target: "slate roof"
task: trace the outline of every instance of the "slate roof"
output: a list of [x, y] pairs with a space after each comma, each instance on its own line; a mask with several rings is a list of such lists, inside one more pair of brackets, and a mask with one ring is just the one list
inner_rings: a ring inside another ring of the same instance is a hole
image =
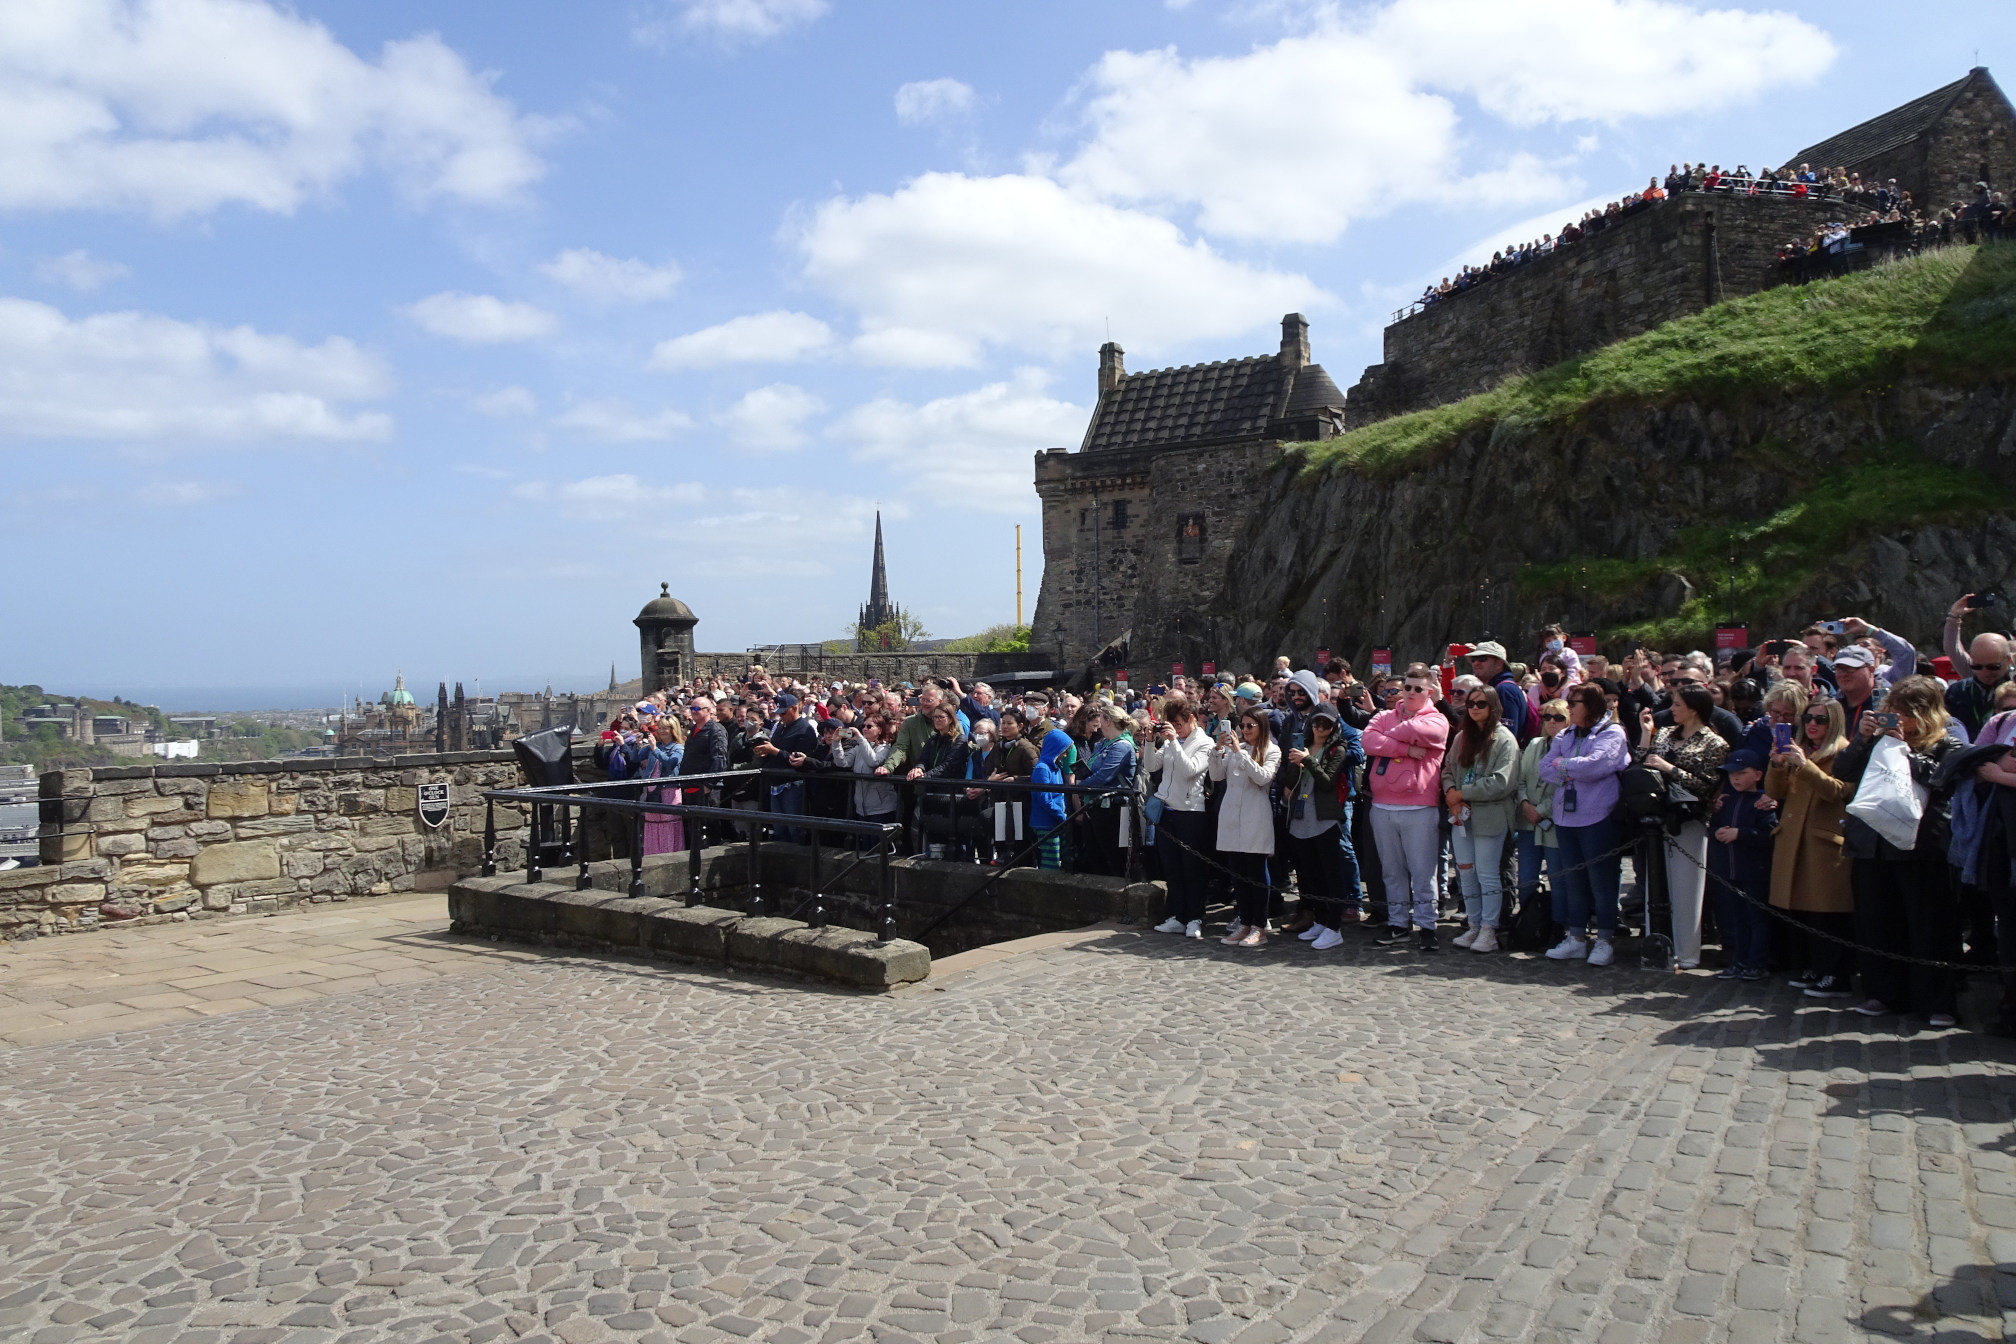
[[1101, 398], [1082, 445], [1083, 451], [1211, 442], [1264, 437], [1271, 421], [1284, 413], [1282, 408], [1343, 407], [1345, 398], [1319, 364], [1289, 370], [1276, 354], [1123, 375], [1116, 387]]
[[1986, 67], [1978, 67], [1962, 78], [1796, 153], [1790, 162], [1834, 166], [1851, 166], [1899, 146], [1930, 129], [1977, 78], [1988, 79]]

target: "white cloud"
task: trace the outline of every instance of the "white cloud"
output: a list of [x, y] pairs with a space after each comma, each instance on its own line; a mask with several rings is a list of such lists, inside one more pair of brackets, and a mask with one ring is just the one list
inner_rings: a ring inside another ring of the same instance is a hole
[[804, 423], [826, 408], [818, 397], [794, 385], [778, 383], [751, 391], [716, 419], [728, 431], [729, 441], [738, 447], [759, 452], [797, 448], [808, 442]]
[[654, 348], [647, 367], [660, 370], [714, 366], [731, 363], [792, 362], [823, 351], [833, 344], [833, 335], [826, 323], [806, 314], [780, 310], [739, 317], [718, 325], [661, 342]]
[[692, 417], [669, 407], [653, 412], [638, 412], [621, 400], [607, 399], [579, 402], [553, 420], [555, 426], [577, 430], [592, 437], [615, 443], [663, 441], [693, 427]]
[[511, 385], [472, 397], [470, 406], [482, 415], [500, 418], [536, 415], [539, 403], [533, 393], [521, 386]]
[[605, 520], [613, 515], [629, 518], [655, 515], [667, 508], [697, 504], [706, 494], [700, 485], [688, 483], [673, 485], [647, 484], [634, 474], [620, 473], [555, 484], [541, 481], [521, 483], [510, 492], [515, 498], [533, 503], [557, 502], [568, 517]]
[[[1292, 310], [1316, 307], [1327, 296], [1308, 278], [1232, 262], [1163, 219], [1085, 199], [1040, 176], [983, 177], [934, 172], [889, 194], [829, 200], [814, 212], [796, 238], [807, 280], [860, 311], [868, 350], [876, 339], [909, 356], [903, 363], [971, 364], [976, 343], [1026, 348], [1056, 354], [1098, 344], [1110, 323], [1114, 335], [1160, 345], [1244, 332]], [[943, 358], [927, 360], [934, 346]]]
[[1546, 121], [1603, 121], [1720, 109], [1769, 87], [1812, 82], [1836, 55], [1825, 33], [1790, 15], [1702, 9], [1672, 0], [1397, 0], [1355, 24], [1320, 5], [1311, 16], [1314, 28], [1240, 56], [1186, 60], [1173, 50], [1108, 52], [1087, 77], [1090, 138], [1058, 172], [1061, 182], [1098, 198], [1161, 210], [1195, 207], [1198, 228], [1207, 235], [1301, 243], [1330, 243], [1355, 219], [1382, 215], [1402, 205], [1447, 201], [1515, 203], [1561, 197], [1579, 187], [1529, 155], [1480, 166], [1465, 163], [1465, 138], [1451, 94], [1473, 96], [1488, 113], [1521, 126]]
[[1473, 95], [1487, 112], [1519, 125], [1578, 120], [1613, 122], [1626, 118], [1716, 111], [1754, 98], [1763, 89], [1810, 84], [1820, 78], [1839, 52], [1826, 32], [1788, 12], [1703, 8], [1676, 0], [1397, 0], [1370, 25], [1373, 40], [1425, 84]]
[[905, 83], [897, 90], [894, 103], [899, 122], [906, 125], [918, 125], [959, 116], [971, 111], [974, 101], [974, 89], [961, 81], [949, 77]]
[[1003, 512], [1025, 511], [1032, 496], [1031, 477], [1033, 453], [1047, 448], [1074, 445], [1082, 439], [1090, 410], [1049, 396], [1049, 374], [1024, 367], [1007, 380], [917, 405], [882, 397], [853, 409], [837, 425], [837, 435], [858, 444], [860, 458], [895, 463], [908, 479], [940, 501], [962, 506], [976, 502]]
[[486, 204], [514, 199], [544, 170], [531, 145], [537, 131], [436, 36], [387, 43], [372, 62], [343, 47], [322, 25], [258, 0], [62, 0], [0, 5], [0, 209], [136, 209], [163, 218], [177, 218], [234, 203], [284, 214], [363, 171], [385, 171], [415, 200], [442, 196]]
[[524, 302], [502, 300], [493, 296], [447, 291], [429, 296], [403, 309], [407, 316], [428, 333], [467, 343], [485, 344], [527, 340], [550, 334], [558, 325], [554, 314]]
[[673, 293], [682, 277], [681, 269], [673, 263], [656, 266], [635, 258], [617, 259], [590, 249], [579, 248], [564, 251], [538, 268], [541, 272], [586, 298], [600, 302], [648, 302], [667, 298]]
[[662, 0], [633, 29], [633, 38], [646, 45], [663, 46], [675, 35], [707, 38], [730, 46], [767, 40], [817, 20], [829, 7], [828, 0]]
[[0, 298], [0, 435], [16, 439], [88, 439], [185, 444], [261, 442], [282, 439], [348, 441], [386, 438], [392, 421], [382, 412], [345, 409], [347, 404], [382, 399], [392, 388], [384, 362], [341, 336], [312, 345], [245, 327], [219, 328], [141, 312], [113, 312], [72, 319], [52, 306], [14, 298]]
[[56, 257], [44, 258], [35, 265], [34, 272], [36, 279], [49, 284], [61, 284], [82, 292], [91, 292], [114, 280], [122, 278], [130, 273], [129, 268], [122, 264], [93, 257], [85, 250], [79, 249]]

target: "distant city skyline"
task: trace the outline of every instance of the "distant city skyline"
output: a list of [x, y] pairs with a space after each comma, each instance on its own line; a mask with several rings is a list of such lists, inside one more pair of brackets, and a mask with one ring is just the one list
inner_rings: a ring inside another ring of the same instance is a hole
[[0, 680], [204, 709], [388, 687], [398, 667], [429, 694], [440, 679], [502, 690], [599, 688], [634, 657], [633, 615], [664, 583], [697, 614], [701, 649], [840, 637], [862, 604], [876, 508], [885, 518], [890, 595], [937, 636], [967, 635], [1014, 617], [1014, 525], [1025, 528], [1025, 593], [1042, 579], [1033, 453], [1079, 443], [1093, 400], [1098, 345], [1111, 336], [1135, 370], [1271, 352], [1282, 312], [1305, 312], [1315, 355], [1344, 387], [1378, 358], [1386, 316], [1442, 273], [1694, 158], [1759, 167], [1983, 65], [2016, 78], [2016, 7], [1820, 3], [1137, 0], [947, 8], [914, 0], [655, 0], [574, 10], [461, 0], [100, 0], [0, 18], [0, 97], [21, 110], [0, 149], [0, 515], [21, 557], [1, 605]]

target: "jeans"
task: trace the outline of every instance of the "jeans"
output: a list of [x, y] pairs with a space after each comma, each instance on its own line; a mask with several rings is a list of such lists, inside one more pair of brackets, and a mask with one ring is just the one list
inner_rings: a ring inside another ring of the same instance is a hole
[[1664, 862], [1671, 913], [1673, 949], [1676, 962], [1698, 964], [1701, 952], [1701, 919], [1706, 880], [1705, 866], [1709, 833], [1704, 823], [1690, 820], [1684, 823], [1678, 835], [1667, 834], [1664, 841]]
[[1394, 810], [1373, 807], [1373, 831], [1386, 886], [1389, 926], [1402, 929], [1409, 927], [1410, 911], [1414, 927], [1433, 931], [1437, 917], [1437, 870], [1441, 855], [1439, 808], [1429, 807]]
[[1579, 938], [1593, 918], [1599, 940], [1613, 939], [1617, 924], [1621, 860], [1619, 832], [1615, 822], [1607, 818], [1585, 826], [1556, 826], [1560, 844], [1548, 865], [1555, 892], [1555, 919], [1570, 934]]
[[[791, 782], [771, 788], [769, 811], [774, 814], [800, 816], [806, 815], [805, 798], [805, 785], [801, 782]], [[779, 840], [786, 843], [801, 844], [808, 843], [808, 833], [798, 828], [780, 828], [772, 833]]]
[[1464, 900], [1466, 919], [1471, 926], [1498, 927], [1503, 911], [1503, 894], [1501, 882], [1500, 859], [1508, 837], [1507, 832], [1481, 837], [1465, 827], [1452, 830], [1451, 844]]
[[1186, 812], [1168, 808], [1157, 825], [1156, 847], [1162, 863], [1167, 889], [1167, 916], [1186, 922], [1201, 921], [1205, 915], [1206, 893], [1205, 872], [1200, 854], [1208, 847], [1208, 817], [1204, 811]]
[[1340, 851], [1339, 883], [1336, 898], [1340, 904], [1340, 915], [1343, 911], [1358, 912], [1361, 902], [1359, 861], [1352, 831], [1356, 803], [1348, 802], [1343, 805], [1343, 817], [1337, 831], [1338, 846]]

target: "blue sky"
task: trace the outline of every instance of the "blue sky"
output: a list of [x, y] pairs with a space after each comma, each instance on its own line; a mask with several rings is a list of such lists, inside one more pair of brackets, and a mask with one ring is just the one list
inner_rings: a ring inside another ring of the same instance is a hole
[[874, 509], [885, 511], [892, 589], [937, 635], [963, 634], [1013, 617], [1013, 526], [1023, 524], [1026, 607], [1033, 608], [1042, 557], [1030, 454], [1081, 436], [1107, 330], [1136, 369], [1271, 351], [1283, 311], [1307, 313], [1316, 355], [1344, 386], [1377, 357], [1385, 314], [1468, 251], [1693, 157], [1759, 166], [1984, 64], [2016, 77], [2016, 6], [1850, 3], [1712, 8], [1677, 0], [1227, 0], [959, 5], [841, 0], [643, 0], [627, 4], [20, 0], [0, 8], [0, 445], [9, 463], [3, 513], [16, 561], [1, 609], [0, 680], [179, 701], [375, 695], [401, 666], [414, 685], [587, 686], [636, 668], [631, 617], [664, 579], [696, 609], [704, 649], [835, 636], [865, 595]]

